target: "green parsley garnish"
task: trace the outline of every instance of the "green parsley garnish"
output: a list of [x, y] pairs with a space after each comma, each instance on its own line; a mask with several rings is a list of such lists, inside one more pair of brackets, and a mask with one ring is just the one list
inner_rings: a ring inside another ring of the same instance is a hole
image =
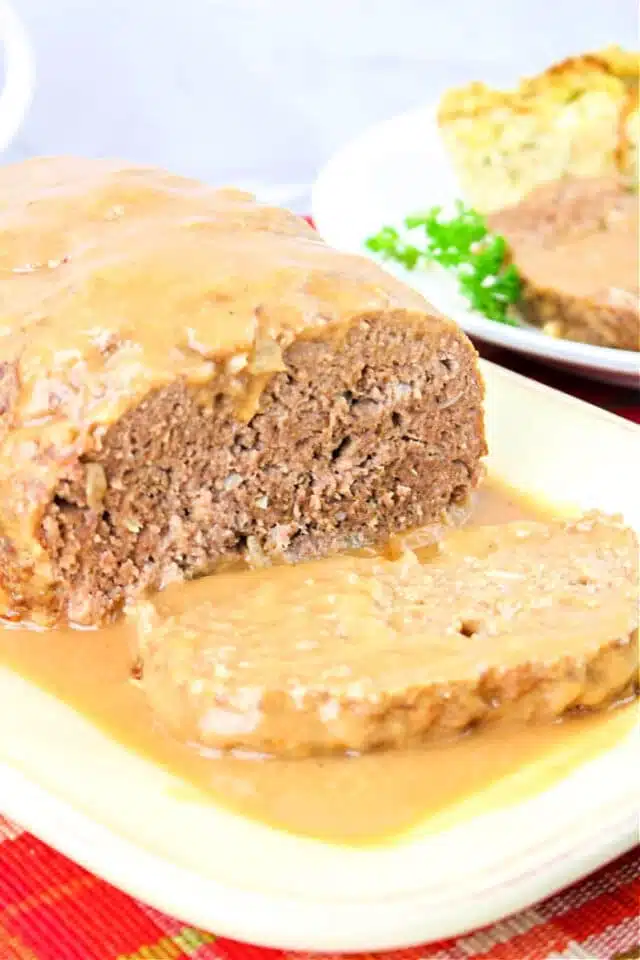
[[[458, 200], [455, 215], [447, 219], [442, 213], [442, 207], [434, 207], [424, 214], [407, 217], [404, 222], [405, 230], [414, 232], [411, 240], [403, 238], [398, 230], [391, 226], [385, 226], [377, 233], [366, 240], [367, 248], [384, 259], [397, 261], [410, 271], [435, 262], [456, 273], [460, 290], [473, 308], [491, 320], [516, 326], [510, 307], [518, 301], [521, 287], [520, 278], [514, 265], [508, 262], [506, 240], [501, 236], [490, 233], [482, 216]], [[417, 246], [412, 241], [416, 231], [424, 232], [424, 242]]]

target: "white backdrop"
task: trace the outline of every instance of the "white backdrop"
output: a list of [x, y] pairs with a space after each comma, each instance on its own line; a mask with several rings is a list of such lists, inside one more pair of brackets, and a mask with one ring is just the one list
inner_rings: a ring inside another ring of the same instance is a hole
[[631, 0], [290, 0], [13, 0], [29, 30], [37, 54], [38, 82], [35, 100], [23, 129], [4, 158], [13, 160], [41, 152], [120, 156], [159, 164], [218, 183], [231, 182], [272, 194], [303, 210], [315, 171], [341, 142], [372, 122], [435, 97], [446, 85], [473, 77], [505, 82], [563, 55], [613, 42], [638, 44], [637, 3]]

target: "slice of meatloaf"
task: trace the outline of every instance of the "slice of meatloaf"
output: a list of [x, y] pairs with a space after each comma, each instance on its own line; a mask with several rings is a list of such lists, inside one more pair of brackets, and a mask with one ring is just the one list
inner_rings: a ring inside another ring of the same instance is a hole
[[549, 721], [577, 708], [602, 708], [631, 693], [638, 683], [638, 545], [633, 533], [616, 521], [592, 515], [570, 523], [515, 523], [454, 533], [422, 564], [409, 552], [395, 560], [348, 556], [297, 566], [215, 577], [169, 589], [135, 610], [143, 686], [154, 710], [176, 737], [209, 748], [238, 748], [283, 756], [407, 746], [431, 737], [461, 732], [491, 720]]
[[220, 191], [163, 172], [89, 160], [37, 160], [0, 170], [0, 595], [8, 596], [4, 616], [62, 617], [86, 625], [113, 616], [137, 590], [199, 575], [231, 560], [298, 559], [383, 540], [393, 531], [445, 521], [479, 480], [484, 445], [481, 382], [473, 347], [456, 326], [430, 308], [422, 298], [366, 259], [330, 250], [304, 221], [284, 211], [259, 206], [247, 193]]
[[523, 281], [522, 297], [519, 307], [524, 319], [553, 336], [603, 346], [640, 351], [640, 317], [639, 286], [640, 274], [638, 196], [627, 184], [614, 178], [570, 179], [548, 183], [533, 190], [523, 201], [488, 218], [491, 229], [505, 237]]

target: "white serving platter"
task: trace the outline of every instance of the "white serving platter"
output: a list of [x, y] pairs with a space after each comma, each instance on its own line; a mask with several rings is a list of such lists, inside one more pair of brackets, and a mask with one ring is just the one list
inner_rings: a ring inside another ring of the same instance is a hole
[[[366, 238], [386, 224], [400, 226], [407, 215], [426, 210], [437, 204], [448, 206], [462, 194], [440, 136], [436, 120], [436, 106], [430, 105], [395, 117], [370, 128], [341, 149], [321, 171], [312, 191], [312, 216], [319, 232], [330, 245], [346, 251], [370, 255], [364, 245]], [[532, 356], [541, 361], [593, 379], [636, 388], [640, 385], [640, 353], [618, 350], [556, 339], [531, 328], [509, 326], [491, 321], [472, 310], [458, 292], [453, 278], [439, 267], [424, 271], [408, 271], [398, 265], [385, 264], [386, 268], [420, 291], [433, 305], [452, 318], [469, 334], [486, 342]]]
[[[220, 935], [264, 945], [303, 950], [358, 951], [398, 947], [453, 936], [494, 921], [558, 890], [633, 846], [638, 839], [638, 731], [627, 733], [618, 744], [581, 765], [546, 789], [510, 806], [493, 808], [491, 794], [484, 796], [481, 814], [473, 803], [463, 806], [446, 829], [419, 828], [395, 842], [373, 848], [348, 848], [296, 837], [242, 818], [212, 803], [197, 800], [167, 772], [122, 747], [74, 711], [10, 671], [0, 668], [0, 811], [97, 874], [156, 907]], [[622, 513], [640, 530], [640, 428], [490, 364], [484, 364], [491, 470], [507, 482], [572, 511], [593, 508]]]

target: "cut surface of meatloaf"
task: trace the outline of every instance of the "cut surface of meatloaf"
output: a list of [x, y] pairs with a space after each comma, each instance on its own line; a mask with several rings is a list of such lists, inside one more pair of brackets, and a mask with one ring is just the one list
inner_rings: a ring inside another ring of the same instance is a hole
[[638, 544], [633, 533], [615, 520], [591, 514], [573, 522], [515, 523], [454, 532], [421, 563], [411, 551], [393, 559], [345, 556], [303, 565], [213, 577], [169, 589], [133, 611], [137, 628], [142, 684], [153, 709], [176, 737], [205, 748], [234, 749], [293, 756], [408, 746], [429, 738], [460, 733], [492, 720], [526, 722], [551, 721], [576, 708], [603, 708], [635, 691], [638, 680]]
[[112, 616], [139, 590], [204, 573], [229, 560], [299, 559], [380, 540], [401, 529], [445, 522], [478, 481], [484, 452], [482, 386], [474, 349], [457, 327], [431, 309], [421, 297], [366, 259], [332, 251], [304, 221], [289, 212], [260, 206], [242, 191], [218, 190], [164, 172], [103, 161], [43, 158], [0, 170], [0, 587], [5, 616], [95, 624]]
[[561, 180], [538, 187], [517, 205], [490, 216], [488, 221], [492, 230], [504, 236], [523, 281], [519, 309], [524, 319], [553, 336], [603, 346], [640, 351], [640, 241], [637, 192], [616, 177]]

